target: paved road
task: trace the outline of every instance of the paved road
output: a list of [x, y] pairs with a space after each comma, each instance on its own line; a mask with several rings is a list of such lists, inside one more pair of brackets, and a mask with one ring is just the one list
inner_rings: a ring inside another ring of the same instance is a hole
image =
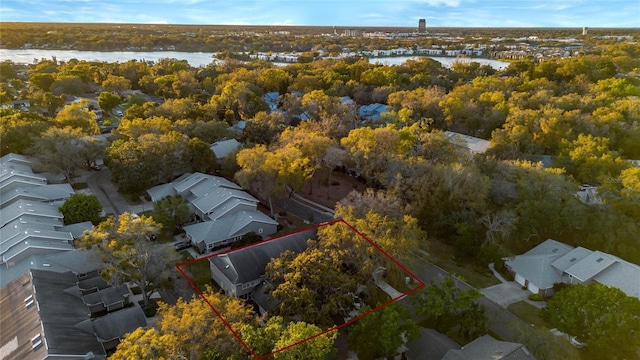
[[110, 179], [111, 173], [108, 167], [102, 166], [101, 171], [95, 171], [87, 177], [87, 184], [92, 193], [96, 196], [102, 205], [104, 211], [108, 214], [120, 214], [126, 212], [131, 212], [132, 210], [129, 204], [117, 190]]
[[[519, 322], [525, 325], [529, 325], [517, 317], [507, 310], [486, 297], [482, 297], [478, 301], [481, 305], [485, 306], [487, 315], [490, 323], [489, 328], [496, 334], [506, 341], [517, 341], [513, 338], [513, 334], [511, 327], [513, 322]], [[422, 254], [414, 254], [414, 260], [409, 267], [412, 272], [419, 278], [427, 284], [433, 281], [438, 281], [448, 275], [446, 271], [429, 262]], [[461, 281], [456, 281], [457, 286], [464, 290], [474, 288], [469, 285]]]

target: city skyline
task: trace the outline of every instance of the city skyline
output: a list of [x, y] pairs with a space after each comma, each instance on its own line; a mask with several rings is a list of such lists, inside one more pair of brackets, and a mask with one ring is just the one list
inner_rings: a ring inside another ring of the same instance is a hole
[[273, 25], [417, 27], [419, 18], [426, 19], [428, 27], [640, 27], [640, 2], [636, 0], [568, 0], [559, 1], [545, 0], [519, 1], [491, 0], [371, 0], [367, 1], [359, 0], [344, 1], [328, 0], [291, 1], [287, 0], [223, 0], [219, 1], [203, 0], [55, 0], [3, 0], [0, 4], [0, 21], [38, 22], [115, 23], [220, 25]]

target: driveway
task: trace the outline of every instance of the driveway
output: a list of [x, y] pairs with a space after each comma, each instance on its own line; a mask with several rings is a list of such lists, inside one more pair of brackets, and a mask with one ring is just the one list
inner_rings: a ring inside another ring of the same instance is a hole
[[480, 290], [483, 295], [497, 304], [505, 308], [512, 304], [520, 301], [524, 301], [539, 308], [543, 308], [545, 304], [544, 302], [532, 301], [528, 299], [530, 292], [522, 289], [522, 286], [514, 281], [503, 283], [491, 286]]
[[101, 171], [95, 171], [87, 177], [87, 184], [92, 193], [93, 193], [100, 202], [105, 213], [120, 214], [126, 212], [132, 212], [131, 206], [117, 190], [110, 179], [111, 173], [108, 167], [102, 166]]

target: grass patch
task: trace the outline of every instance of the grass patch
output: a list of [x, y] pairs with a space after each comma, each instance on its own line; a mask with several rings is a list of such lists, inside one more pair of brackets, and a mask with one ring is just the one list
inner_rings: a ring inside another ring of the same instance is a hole
[[540, 309], [530, 304], [523, 301], [519, 301], [508, 306], [507, 309], [512, 313], [524, 321], [537, 327], [549, 327], [542, 317]]
[[[209, 265], [209, 261], [205, 260], [201, 260], [187, 265], [181, 268], [186, 271], [191, 279], [194, 283], [199, 289], [204, 289], [205, 285], [211, 284], [211, 274]], [[191, 259], [191, 256], [185, 251], [180, 253], [183, 258], [183, 262]]]
[[75, 190], [85, 189], [88, 188], [88, 184], [85, 182], [76, 182], [71, 184], [72, 188]]
[[474, 287], [480, 289], [501, 283], [491, 273], [488, 267], [482, 269], [476, 264], [470, 261], [454, 261], [453, 257], [455, 250], [452, 246], [441, 241], [431, 238], [429, 246], [430, 261], [447, 271], [463, 277], [465, 281]]

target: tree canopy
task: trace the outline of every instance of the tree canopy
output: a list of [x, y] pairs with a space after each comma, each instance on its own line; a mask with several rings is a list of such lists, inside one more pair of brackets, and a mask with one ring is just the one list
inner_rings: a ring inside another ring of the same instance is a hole
[[578, 338], [578, 340], [587, 344], [587, 351], [595, 358], [627, 359], [635, 357], [640, 346], [640, 302], [637, 298], [628, 296], [618, 288], [611, 287], [595, 282], [585, 285], [577, 284], [568, 286], [555, 294], [547, 303], [544, 313], [551, 323], [560, 330]]

